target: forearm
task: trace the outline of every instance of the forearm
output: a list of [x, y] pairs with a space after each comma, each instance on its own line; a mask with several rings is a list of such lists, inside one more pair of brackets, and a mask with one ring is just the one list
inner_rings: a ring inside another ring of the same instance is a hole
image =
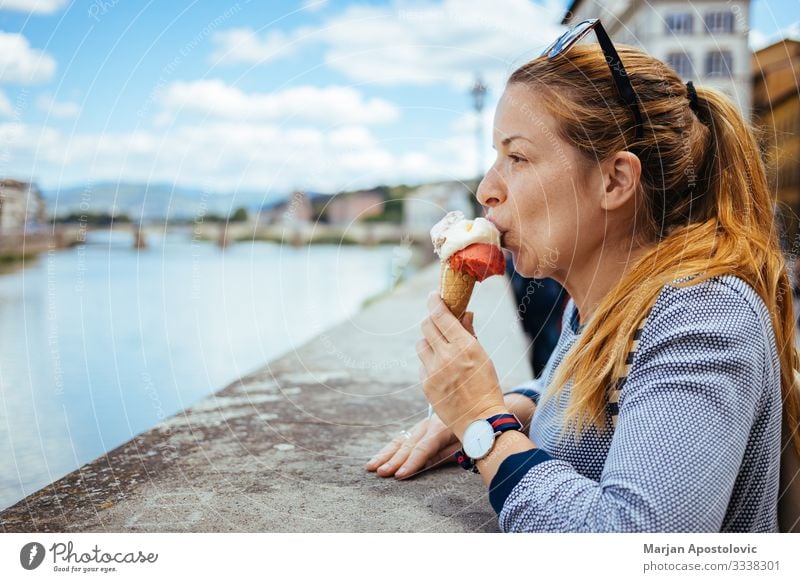
[[483, 459], [478, 460], [476, 464], [481, 475], [485, 485], [489, 487], [502, 462], [510, 456], [519, 453], [537, 448], [536, 445], [526, 435], [514, 430], [509, 430], [499, 435], [491, 452]]
[[515, 415], [523, 425], [523, 431], [528, 434], [531, 421], [535, 411], [536, 406], [532, 399], [521, 394], [508, 394], [504, 396], [504, 402], [509, 411]]

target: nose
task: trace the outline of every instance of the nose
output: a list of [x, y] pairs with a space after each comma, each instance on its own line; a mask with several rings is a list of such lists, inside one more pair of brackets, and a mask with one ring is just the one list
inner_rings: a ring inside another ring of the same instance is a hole
[[506, 198], [505, 184], [494, 167], [489, 169], [479, 185], [476, 193], [476, 197], [479, 203], [485, 207], [492, 208], [504, 202]]

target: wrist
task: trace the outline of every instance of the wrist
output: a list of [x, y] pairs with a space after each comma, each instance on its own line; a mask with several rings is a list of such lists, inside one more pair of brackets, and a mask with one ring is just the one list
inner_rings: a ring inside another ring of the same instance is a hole
[[[487, 418], [474, 421], [465, 429], [462, 444], [462, 449], [456, 453], [456, 460], [463, 468], [475, 472], [479, 472], [478, 461], [486, 459], [498, 450], [498, 445], [501, 441], [500, 437], [510, 432], [522, 432], [522, 427], [519, 421], [512, 413], [500, 413]], [[527, 440], [526, 435], [520, 435]]]
[[473, 417], [469, 417], [465, 422], [460, 424], [453, 429], [453, 431], [457, 437], [459, 442], [463, 443], [463, 439], [464, 433], [469, 425], [477, 420], [484, 420], [499, 414], [510, 414], [512, 413], [506, 405], [499, 405], [492, 407], [486, 409], [478, 415]]

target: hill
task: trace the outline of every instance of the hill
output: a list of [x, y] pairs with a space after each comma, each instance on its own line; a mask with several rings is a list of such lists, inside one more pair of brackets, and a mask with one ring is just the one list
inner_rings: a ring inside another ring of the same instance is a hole
[[126, 214], [133, 220], [190, 220], [210, 214], [228, 216], [240, 207], [256, 211], [264, 204], [280, 198], [286, 198], [286, 194], [255, 192], [222, 193], [182, 187], [176, 187], [166, 184], [126, 183], [99, 183], [85, 187], [77, 187], [43, 192], [48, 212], [52, 216], [62, 217], [74, 213], [103, 213]]

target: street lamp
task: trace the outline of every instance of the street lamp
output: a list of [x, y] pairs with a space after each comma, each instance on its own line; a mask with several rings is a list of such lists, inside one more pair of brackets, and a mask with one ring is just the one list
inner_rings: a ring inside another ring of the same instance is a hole
[[477, 166], [478, 170], [477, 175], [479, 181], [483, 174], [482, 155], [483, 149], [482, 112], [485, 100], [485, 96], [488, 90], [481, 77], [478, 73], [475, 82], [471, 88], [470, 93], [473, 99], [473, 106], [476, 113], [476, 143], [478, 156], [477, 159]]
[[[488, 90], [479, 73], [477, 73], [475, 82], [470, 90], [470, 93], [473, 99], [473, 107], [476, 114], [476, 129], [477, 165], [477, 172], [475, 182], [475, 192], [483, 176], [484, 172], [482, 160], [483, 152], [483, 140], [482, 113], [485, 100], [485, 96]], [[476, 215], [480, 215], [481, 211], [480, 206], [477, 202], [476, 198], [472, 197], [473, 204], [476, 206]]]

